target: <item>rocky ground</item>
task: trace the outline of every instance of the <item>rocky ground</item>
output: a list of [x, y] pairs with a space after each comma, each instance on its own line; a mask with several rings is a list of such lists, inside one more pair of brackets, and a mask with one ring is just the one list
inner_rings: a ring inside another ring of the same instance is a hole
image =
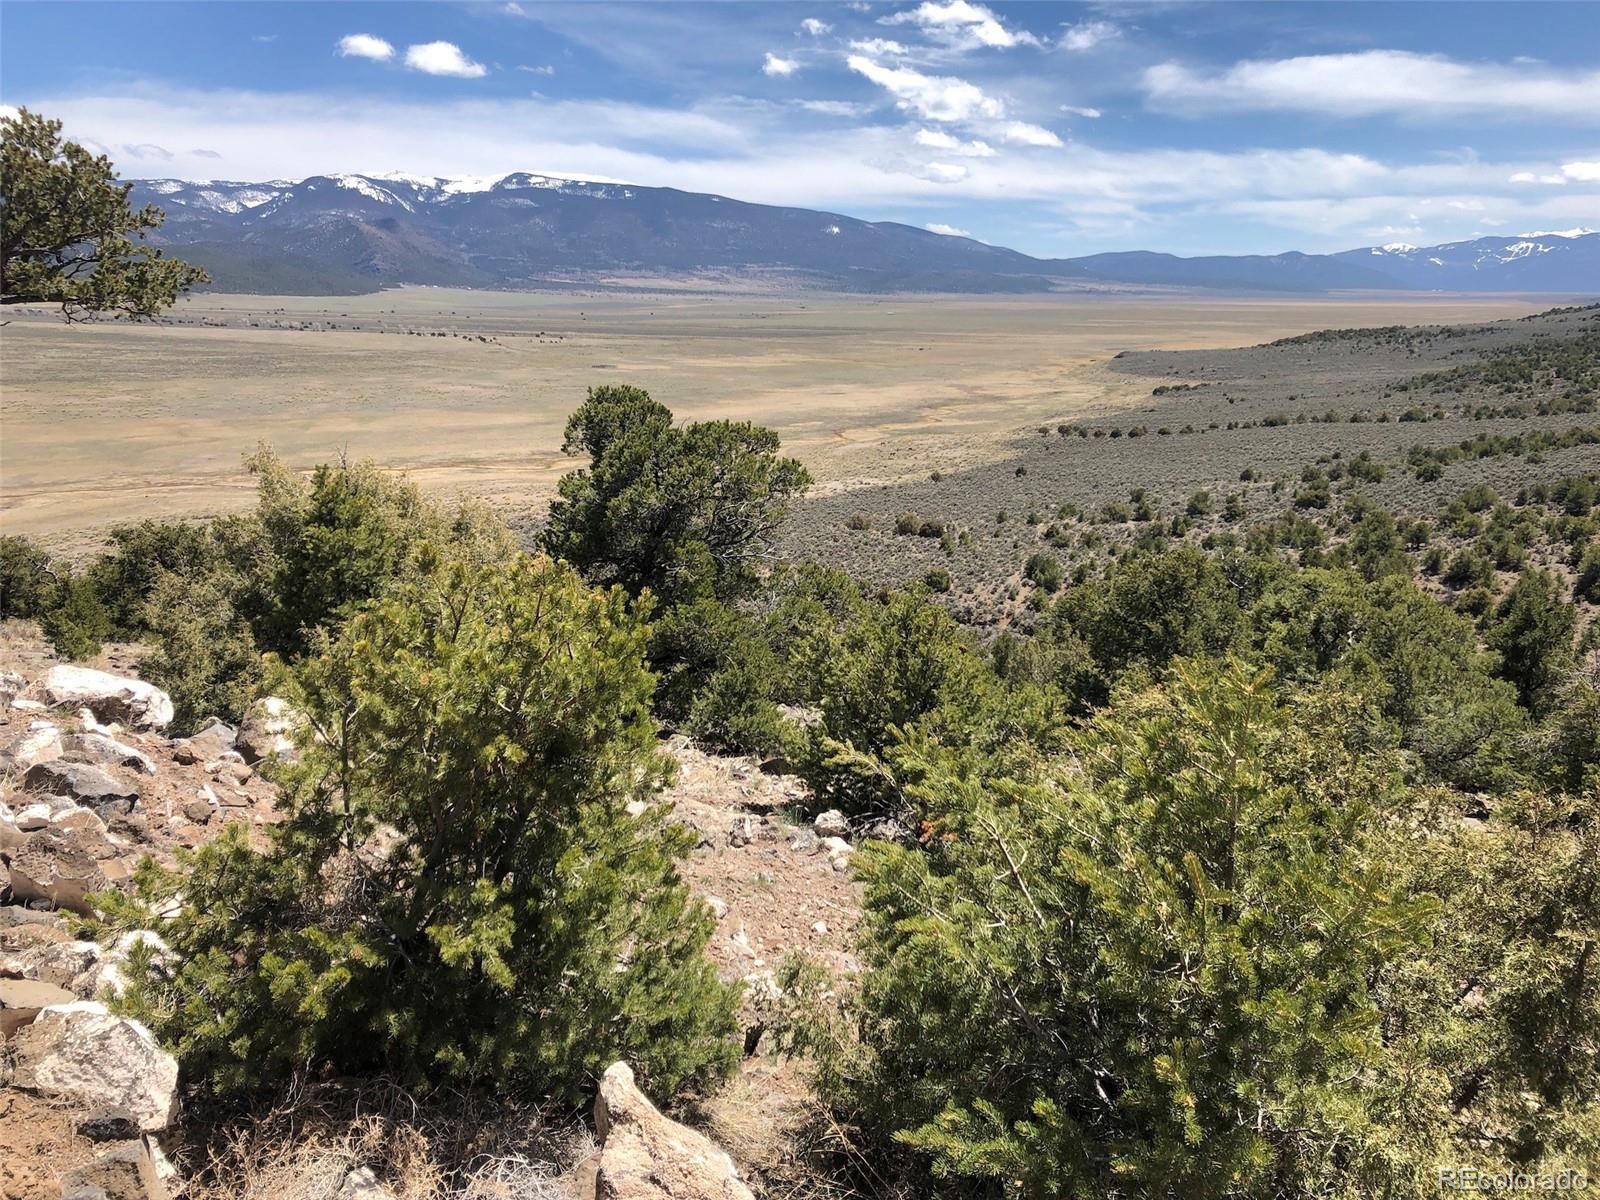
[[[0, 1200], [151, 1200], [183, 1193], [176, 1065], [141, 1025], [112, 1014], [103, 1003], [121, 988], [119, 969], [140, 933], [107, 947], [75, 938], [67, 916], [89, 910], [88, 896], [110, 887], [126, 887], [145, 854], [171, 865], [177, 849], [204, 843], [235, 822], [261, 834], [274, 817], [275, 787], [262, 770], [274, 752], [287, 749], [282, 702], [261, 702], [238, 728], [215, 721], [189, 739], [166, 736], [172, 708], [165, 695], [137, 678], [137, 649], [113, 646], [91, 665], [60, 663], [29, 625], [0, 625], [0, 1114]], [[682, 869], [719, 921], [709, 950], [723, 978], [746, 982], [747, 1053], [738, 1079], [699, 1109], [699, 1121], [756, 1177], [768, 1166], [783, 1129], [805, 1118], [809, 1103], [801, 1070], [769, 1055], [760, 1033], [761, 1002], [785, 956], [800, 951], [837, 974], [851, 973], [860, 888], [850, 869], [856, 834], [833, 812], [807, 818], [806, 793], [798, 779], [763, 772], [755, 761], [706, 755], [682, 738], [668, 744], [680, 767], [667, 797], [700, 841]], [[694, 1196], [700, 1191], [650, 1191], [649, 1155], [688, 1156], [665, 1171], [721, 1197], [747, 1194], [704, 1138], [656, 1114], [620, 1074], [610, 1082], [611, 1101], [645, 1132], [614, 1138], [560, 1182], [570, 1196]], [[391, 1195], [381, 1177], [353, 1161], [326, 1197]]]

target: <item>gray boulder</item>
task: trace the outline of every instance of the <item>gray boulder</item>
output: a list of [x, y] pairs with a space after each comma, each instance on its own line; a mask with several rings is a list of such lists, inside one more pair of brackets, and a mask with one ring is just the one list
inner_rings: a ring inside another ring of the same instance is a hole
[[114, 812], [130, 812], [141, 795], [136, 785], [123, 783], [93, 764], [58, 759], [36, 764], [24, 775], [23, 785], [26, 790], [70, 797], [81, 804], [94, 809], [104, 818]]
[[110, 766], [122, 766], [131, 768], [141, 774], [152, 776], [156, 774], [154, 762], [139, 749], [101, 733], [85, 732], [62, 738], [63, 756], [70, 761]]
[[178, 1062], [159, 1045], [154, 1036], [143, 1024], [111, 1014], [104, 1005], [90, 1000], [48, 1006], [10, 1042], [15, 1054], [13, 1085], [71, 1102], [88, 1110], [125, 1112], [146, 1133], [165, 1130], [177, 1116]]

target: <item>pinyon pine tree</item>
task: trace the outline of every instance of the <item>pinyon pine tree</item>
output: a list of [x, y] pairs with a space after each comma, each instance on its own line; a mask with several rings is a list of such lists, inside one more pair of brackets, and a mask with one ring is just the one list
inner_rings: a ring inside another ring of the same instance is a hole
[[198, 852], [184, 875], [145, 870], [139, 892], [146, 903], [181, 890], [186, 906], [163, 929], [177, 960], [139, 980], [127, 1000], [177, 1052], [191, 1076], [230, 1093], [317, 1069], [386, 1070], [414, 1085], [482, 1083], [573, 1102], [588, 1095], [594, 1075], [617, 1057], [634, 1062], [654, 1094], [668, 1096], [728, 1069], [736, 991], [719, 983], [703, 952], [713, 921], [675, 872], [692, 839], [651, 797], [669, 772], [649, 711], [653, 679], [642, 661], [649, 626], [620, 590], [590, 591], [568, 567], [524, 555], [503, 566], [440, 566], [363, 610], [296, 667], [289, 696], [307, 717], [300, 764], [282, 769], [284, 818], [261, 853], [235, 832]]

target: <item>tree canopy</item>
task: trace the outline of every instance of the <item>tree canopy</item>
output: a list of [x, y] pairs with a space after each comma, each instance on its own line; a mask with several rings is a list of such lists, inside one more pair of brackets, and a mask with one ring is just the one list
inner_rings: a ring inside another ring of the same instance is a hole
[[136, 211], [127, 203], [132, 184], [118, 182], [111, 161], [61, 137], [62, 123], [21, 108], [15, 116], [0, 117], [0, 303], [56, 303], [69, 321], [107, 312], [133, 318], [148, 318], [171, 306], [184, 289], [209, 280], [203, 269], [170, 257], [145, 242], [146, 234], [164, 223], [163, 211], [150, 204]]

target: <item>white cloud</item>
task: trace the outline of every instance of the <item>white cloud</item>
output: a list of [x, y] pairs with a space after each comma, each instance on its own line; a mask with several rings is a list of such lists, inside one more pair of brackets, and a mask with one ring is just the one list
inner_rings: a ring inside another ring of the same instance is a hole
[[994, 12], [983, 6], [966, 0], [924, 0], [917, 7], [881, 18], [880, 25], [913, 24], [923, 29], [928, 35], [957, 48], [1009, 48], [1024, 44], [1038, 45], [1038, 39], [1028, 32], [1008, 29]]
[[965, 122], [977, 118], [1000, 119], [1006, 114], [1002, 101], [989, 96], [976, 86], [958, 78], [927, 75], [910, 68], [884, 66], [860, 55], [850, 55], [846, 64], [854, 71], [888, 91], [902, 110], [916, 113], [927, 119], [942, 122]]
[[1594, 161], [1573, 161], [1562, 164], [1561, 169], [1561, 175], [1566, 179], [1583, 182], [1600, 182], [1600, 160]]
[[919, 129], [913, 138], [917, 145], [948, 152], [965, 157], [993, 157], [996, 152], [991, 146], [980, 140], [964, 141], [943, 130]]
[[831, 31], [832, 25], [813, 17], [807, 17], [801, 23], [801, 30], [813, 37], [819, 37]]
[[[1212, 151], [1174, 148], [1104, 149], [1079, 141], [1046, 152], [1001, 143], [986, 118], [967, 129], [934, 123], [929, 131], [984, 139], [997, 153], [978, 158], [914, 141], [918, 127], [798, 119], [797, 103], [758, 106], [714, 100], [690, 107], [510, 96], [387, 97], [175, 88], [122, 81], [94, 93], [55, 92], [13, 96], [11, 100], [63, 118], [68, 138], [105, 147], [146, 143], [172, 148], [173, 161], [125, 171], [191, 179], [263, 180], [342, 172], [400, 171], [421, 176], [490, 176], [521, 169], [560, 177], [605, 178], [834, 211], [962, 219], [943, 208], [915, 216], [919, 205], [999, 201], [1021, 213], [1012, 236], [1039, 239], [1047, 228], [1087, 250], [1112, 244], [1199, 252], [1210, 250], [1342, 249], [1395, 239], [1430, 245], [1505, 221], [1508, 227], [1561, 229], [1594, 223], [1600, 208], [1600, 183], [1577, 179], [1549, 190], [1506, 182], [1513, 173], [1559, 170], [1527, 159], [1391, 161], [1309, 147]], [[1558, 162], [1592, 164], [1597, 156], [1577, 148]], [[205, 147], [223, 157], [200, 156], [178, 147]], [[1260, 228], [1285, 231], [1260, 245]], [[1481, 202], [1479, 209], [1451, 208], [1451, 202]], [[1413, 232], [1378, 236], [1384, 226]]]
[[502, 6], [501, 11], [504, 15], [518, 17], [523, 17], [527, 16], [526, 10], [515, 0], [509, 0]]
[[862, 54], [877, 56], [895, 56], [904, 55], [908, 52], [906, 46], [897, 41], [882, 38], [854, 39], [849, 44], [851, 49]]
[[384, 39], [365, 33], [358, 33], [345, 36], [337, 43], [337, 52], [340, 56], [365, 58], [375, 61], [386, 61], [391, 59], [395, 52], [393, 45]]
[[405, 64], [408, 68], [432, 75], [465, 78], [478, 78], [486, 75], [487, 67], [471, 60], [455, 44], [445, 41], [409, 45], [405, 57]]
[[924, 228], [929, 231], [940, 235], [967, 238], [971, 237], [970, 231], [944, 223], [934, 222], [926, 224]]
[[859, 117], [871, 111], [873, 106], [849, 101], [831, 100], [813, 100], [796, 100], [796, 107], [823, 115], [839, 117]]
[[1101, 110], [1097, 108], [1076, 106], [1063, 104], [1059, 106], [1059, 111], [1082, 118], [1097, 119], [1103, 115]]
[[1063, 49], [1072, 52], [1085, 52], [1104, 42], [1120, 35], [1118, 27], [1108, 22], [1095, 20], [1084, 22], [1064, 28], [1057, 44]]
[[766, 52], [761, 72], [766, 75], [776, 77], [790, 77], [800, 68], [797, 60], [790, 58], [784, 58], [770, 52]]
[[1013, 120], [1006, 122], [998, 128], [997, 133], [1002, 140], [1011, 143], [1039, 147], [1059, 147], [1064, 145], [1058, 135], [1040, 126], [1025, 122]]
[[943, 184], [955, 183], [965, 180], [969, 174], [968, 168], [960, 165], [937, 162], [930, 162], [923, 165], [921, 169], [921, 177], [930, 181]]
[[1146, 69], [1142, 82], [1151, 106], [1186, 114], [1216, 111], [1288, 110], [1349, 117], [1385, 114], [1438, 117], [1468, 114], [1537, 116], [1590, 123], [1600, 122], [1600, 70], [1559, 70], [1539, 64], [1462, 63], [1442, 56], [1391, 50], [1372, 50], [1353, 53], [1303, 56], [1285, 59], [1241, 61], [1221, 73], [1201, 72], [1171, 61]]

